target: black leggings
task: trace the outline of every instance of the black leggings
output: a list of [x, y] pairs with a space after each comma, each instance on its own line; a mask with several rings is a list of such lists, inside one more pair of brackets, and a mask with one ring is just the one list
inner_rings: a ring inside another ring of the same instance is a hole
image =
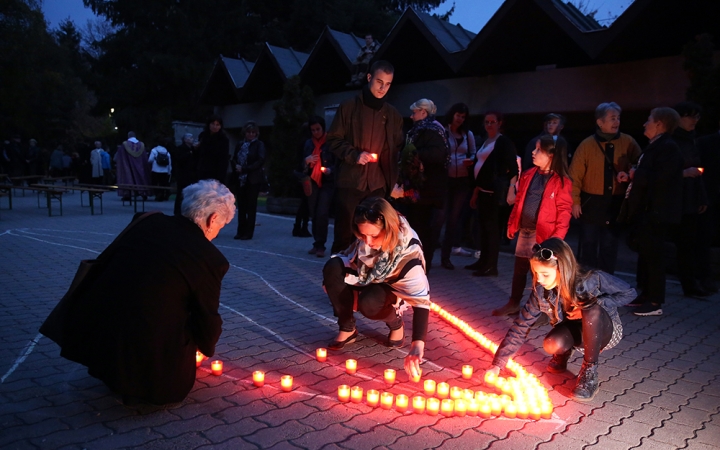
[[570, 351], [573, 347], [582, 345], [584, 349], [584, 361], [590, 363], [597, 363], [601, 350], [612, 340], [613, 326], [610, 316], [598, 303], [582, 311], [582, 320], [565, 320], [556, 325], [546, 336], [543, 343], [544, 350], [550, 354], [562, 354]]
[[386, 284], [372, 284], [362, 287], [352, 287], [344, 282], [346, 271], [343, 261], [339, 258], [330, 258], [323, 268], [323, 282], [334, 311], [334, 315], [338, 318], [339, 331], [355, 331], [355, 319], [353, 313], [354, 296], [356, 291], [358, 297], [357, 310], [367, 318], [373, 320], [380, 320], [385, 322], [391, 330], [397, 330], [403, 326], [402, 318], [398, 316], [394, 307], [397, 297]]

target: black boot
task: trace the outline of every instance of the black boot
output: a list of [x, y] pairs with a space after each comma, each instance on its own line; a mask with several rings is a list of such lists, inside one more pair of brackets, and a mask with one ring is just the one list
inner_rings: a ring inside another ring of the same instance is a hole
[[506, 304], [500, 308], [493, 310], [491, 314], [494, 316], [500, 316], [511, 315], [519, 312], [520, 308], [520, 301], [516, 302], [511, 299]]
[[292, 236], [295, 237], [299, 237], [300, 235], [301, 226], [299, 223], [295, 223], [292, 232]]
[[306, 223], [304, 223], [302, 227], [299, 227], [299, 232], [298, 237], [313, 237], [309, 230], [308, 229], [308, 224]]
[[550, 362], [547, 367], [547, 371], [553, 373], [561, 373], [567, 370], [567, 363], [572, 354], [573, 350], [571, 349], [564, 353], [554, 354]]
[[599, 387], [597, 368], [598, 363], [593, 363], [583, 362], [583, 363], [577, 378], [577, 383], [572, 395], [576, 401], [589, 401], [593, 399], [597, 392]]

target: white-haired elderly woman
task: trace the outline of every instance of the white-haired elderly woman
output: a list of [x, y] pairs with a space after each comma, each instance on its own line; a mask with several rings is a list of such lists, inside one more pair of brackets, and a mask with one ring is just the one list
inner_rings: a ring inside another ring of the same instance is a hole
[[112, 390], [121, 395], [126, 405], [141, 401], [153, 404], [168, 404], [182, 401], [193, 387], [196, 371], [195, 360], [196, 350], [212, 357], [221, 332], [222, 320], [218, 312], [221, 282], [229, 267], [228, 261], [211, 242], [223, 227], [233, 219], [235, 212], [234, 195], [217, 180], [204, 180], [185, 188], [181, 215], [167, 216], [160, 213], [140, 213], [117, 241], [101, 254], [96, 267], [80, 285], [64, 317], [53, 312], [40, 330], [61, 344], [61, 356], [87, 366], [90, 375], [101, 380]]
[[430, 270], [433, 256], [440, 230], [433, 224], [441, 224], [441, 220], [435, 220], [442, 216], [446, 194], [448, 179], [447, 168], [449, 160], [449, 151], [446, 130], [435, 118], [437, 108], [431, 100], [421, 98], [410, 106], [411, 113], [410, 117], [414, 123], [407, 135], [406, 144], [400, 155], [400, 172], [397, 186], [391, 195], [395, 200], [395, 205], [406, 217], [411, 227], [415, 230], [423, 245], [423, 250], [426, 263], [426, 271]]

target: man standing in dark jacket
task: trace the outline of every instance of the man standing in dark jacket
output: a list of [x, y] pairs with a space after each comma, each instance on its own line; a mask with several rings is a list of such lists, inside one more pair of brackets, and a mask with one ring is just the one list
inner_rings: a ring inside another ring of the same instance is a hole
[[192, 133], [188, 133], [183, 136], [182, 143], [176, 147], [174, 152], [171, 152], [173, 167], [173, 172], [177, 186], [176, 189], [176, 197], [174, 207], [174, 214], [179, 215], [181, 211], [181, 205], [183, 197], [182, 190], [186, 187], [198, 181], [196, 169], [197, 161], [196, 155], [194, 154], [193, 137]]
[[629, 188], [628, 200], [630, 221], [635, 224], [638, 250], [637, 279], [640, 296], [629, 306], [638, 306], [633, 314], [641, 316], [661, 315], [665, 296], [665, 283], [664, 244], [669, 228], [674, 224], [680, 224], [682, 211], [683, 175], [683, 159], [680, 149], [670, 136], [677, 127], [680, 119], [674, 108], [660, 107], [652, 110], [645, 127], [645, 136], [651, 141], [644, 151], [636, 169], [632, 175], [632, 184]]
[[351, 226], [352, 217], [356, 206], [364, 199], [370, 197], [383, 197], [391, 190], [398, 178], [398, 155], [403, 142], [402, 126], [404, 121], [398, 110], [384, 101], [393, 79], [394, 67], [386, 61], [377, 61], [372, 66], [368, 77], [368, 83], [355, 98], [347, 100], [340, 104], [331, 127], [327, 135], [327, 144], [338, 159], [336, 178], [336, 191], [337, 205], [333, 244], [331, 252], [336, 253], [348, 247], [354, 239]]

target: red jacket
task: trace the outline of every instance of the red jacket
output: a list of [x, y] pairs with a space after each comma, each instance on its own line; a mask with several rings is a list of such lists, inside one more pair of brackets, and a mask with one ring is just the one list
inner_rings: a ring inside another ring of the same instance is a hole
[[[559, 175], [553, 173], [546, 186], [540, 203], [536, 228], [536, 239], [538, 244], [551, 237], [557, 237], [564, 239], [569, 227], [572, 207], [572, 181], [566, 177], [563, 184]], [[519, 229], [522, 210], [528, 187], [538, 168], [534, 167], [523, 172], [520, 178], [516, 200], [508, 222], [508, 232], [514, 235]]]

